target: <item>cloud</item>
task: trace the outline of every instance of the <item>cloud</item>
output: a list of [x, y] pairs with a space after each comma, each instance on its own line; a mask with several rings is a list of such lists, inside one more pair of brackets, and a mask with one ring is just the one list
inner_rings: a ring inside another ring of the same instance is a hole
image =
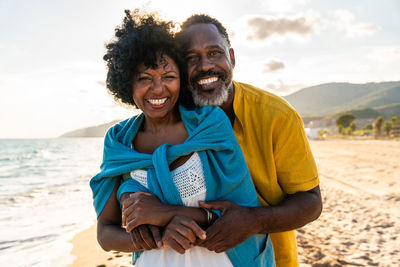
[[310, 4], [311, 0], [269, 0], [267, 1], [263, 0], [259, 0], [260, 3], [265, 9], [266, 10], [270, 12], [288, 12], [297, 9], [297, 10], [302, 7], [308, 6]]
[[285, 68], [285, 66], [284, 62], [277, 60], [272, 59], [264, 65], [267, 67], [264, 71], [264, 73], [275, 72], [277, 71]]
[[292, 18], [284, 17], [264, 17], [258, 16], [247, 19], [247, 23], [250, 28], [252, 32], [247, 35], [247, 40], [264, 40], [269, 38], [275, 35], [279, 36], [288, 35], [293, 35], [306, 36], [310, 34], [314, 31], [314, 26], [315, 22], [308, 18], [304, 16], [296, 17]]
[[364, 23], [361, 23], [353, 25], [353, 27], [348, 29], [347, 32], [347, 36], [352, 37], [359, 37], [372, 35], [376, 33], [379, 29], [377, 26], [370, 24]]
[[269, 83], [265, 85], [265, 89], [269, 91], [279, 92], [284, 93], [288, 92], [291, 90], [287, 87], [286, 87], [282, 80], [277, 80], [277, 81], [273, 83]]
[[346, 37], [353, 38], [358, 37], [369, 36], [375, 34], [379, 29], [378, 27], [370, 23], [359, 23], [355, 22], [355, 18], [354, 14], [350, 11], [345, 9], [338, 9], [333, 12], [330, 19], [330, 24], [332, 24], [335, 29], [341, 32], [345, 32]]
[[267, 16], [259, 15], [245, 16], [241, 18], [241, 25], [236, 27], [235, 38], [253, 42], [254, 43], [263, 43], [265, 41], [282, 39], [289, 36], [300, 41], [305, 40], [314, 33], [321, 33], [321, 30], [328, 31], [336, 31], [348, 38], [354, 38], [374, 35], [380, 28], [372, 23], [364, 22], [358, 22], [355, 16], [351, 11], [344, 9], [338, 9], [323, 16], [318, 12], [311, 10], [301, 13], [299, 13], [295, 16]]
[[265, 90], [273, 92], [278, 95], [287, 95], [305, 87], [307, 86], [309, 86], [304, 84], [295, 82], [290, 84], [283, 81], [281, 80], [283, 79], [278, 79], [276, 80], [271, 82], [265, 85], [264, 88]]
[[400, 59], [400, 46], [387, 46], [385, 47], [379, 47], [375, 48], [370, 52], [367, 55], [368, 58], [374, 59], [374, 60], [383, 62], [396, 61], [398, 62]]
[[378, 77], [374, 80], [400, 80], [400, 77], [398, 69], [398, 62], [400, 62], [400, 46], [392, 45], [394, 46], [384, 46], [370, 47], [366, 49], [363, 49], [364, 55], [364, 64], [368, 66], [368, 69], [370, 73], [369, 77], [374, 76]]

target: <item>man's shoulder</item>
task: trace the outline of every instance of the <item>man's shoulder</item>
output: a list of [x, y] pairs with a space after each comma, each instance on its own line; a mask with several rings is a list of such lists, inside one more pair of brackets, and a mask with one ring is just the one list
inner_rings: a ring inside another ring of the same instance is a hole
[[235, 89], [235, 98], [237, 97], [241, 99], [237, 99], [240, 105], [250, 105], [254, 108], [261, 108], [264, 112], [275, 111], [272, 113], [296, 114], [295, 110], [286, 100], [281, 97], [270, 92], [259, 88], [249, 84], [234, 81]]

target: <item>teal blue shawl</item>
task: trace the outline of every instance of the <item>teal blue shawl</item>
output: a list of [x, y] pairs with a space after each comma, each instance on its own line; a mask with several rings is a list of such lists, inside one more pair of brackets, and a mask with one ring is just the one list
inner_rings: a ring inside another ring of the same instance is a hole
[[[147, 191], [153, 193], [164, 203], [175, 205], [183, 205], [178, 191], [172, 179], [168, 164], [180, 157], [197, 151], [202, 162], [207, 190], [206, 195], [206, 200], [229, 200], [239, 205], [252, 207], [260, 205], [249, 172], [239, 145], [235, 137], [229, 120], [221, 109], [217, 107], [205, 107], [193, 110], [188, 110], [181, 106], [179, 108], [182, 120], [188, 132], [189, 136], [186, 141], [182, 144], [172, 146], [168, 144], [160, 145], [152, 155], [140, 153], [131, 148], [132, 142], [137, 133], [144, 118], [143, 114], [139, 115], [113, 126], [105, 136], [103, 161], [100, 173], [93, 177], [90, 183], [93, 192], [94, 204], [97, 214], [100, 214], [112, 191], [117, 181], [115, 177], [136, 169], [148, 169], [147, 180], [148, 188], [143, 187], [140, 183], [132, 179], [128, 179], [121, 184], [118, 191], [118, 197], [125, 192]], [[251, 237], [234, 248], [226, 251], [234, 266], [274, 266], [272, 245], [268, 235], [257, 234]], [[138, 257], [140, 253], [135, 253], [134, 259]]]

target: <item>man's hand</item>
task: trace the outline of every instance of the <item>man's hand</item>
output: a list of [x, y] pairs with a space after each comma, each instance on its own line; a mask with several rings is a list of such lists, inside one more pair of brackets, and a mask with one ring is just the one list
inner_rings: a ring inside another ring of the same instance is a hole
[[215, 221], [207, 230], [207, 239], [202, 242], [198, 242], [198, 245], [205, 247], [216, 252], [222, 252], [235, 246], [246, 240], [251, 234], [261, 233], [265, 234], [269, 233], [284, 232], [299, 228], [316, 219], [320, 215], [322, 208], [322, 204], [319, 185], [311, 190], [288, 195], [282, 202], [275, 206], [261, 207], [242, 207], [228, 201], [222, 201], [200, 202], [200, 206], [209, 209], [217, 209], [222, 211], [222, 216]]
[[204, 240], [200, 240], [195, 244], [200, 246], [205, 247], [211, 251], [214, 251], [218, 253], [223, 252], [245, 241], [250, 236], [256, 232], [254, 225], [256, 224], [256, 217], [250, 208], [237, 205], [229, 201], [213, 201], [205, 202], [199, 201], [200, 206], [209, 209], [214, 209], [221, 210], [221, 217], [219, 218], [206, 230], [207, 234], [207, 238]]
[[162, 240], [165, 248], [169, 247], [173, 249], [180, 254], [184, 254], [186, 249], [192, 248], [197, 238], [204, 239], [206, 238], [206, 232], [193, 220], [189, 218], [182, 216], [175, 216], [170, 222], [165, 229], [163, 235]]
[[160, 230], [157, 226], [149, 225], [140, 225], [131, 231], [131, 239], [133, 244], [134, 250], [132, 251], [138, 251], [155, 249], [163, 247], [162, 246], [162, 242], [161, 237]]
[[150, 193], [140, 191], [129, 195], [131, 196], [123, 201], [122, 206], [122, 222], [126, 227], [126, 232], [131, 232], [132, 230], [140, 225], [146, 224], [164, 227], [168, 223], [171, 218], [170, 211], [171, 206], [163, 204], [156, 196]]

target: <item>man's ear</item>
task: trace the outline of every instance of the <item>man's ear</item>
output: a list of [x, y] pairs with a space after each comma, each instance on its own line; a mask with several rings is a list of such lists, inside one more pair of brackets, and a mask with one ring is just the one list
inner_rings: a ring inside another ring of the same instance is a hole
[[235, 57], [233, 48], [230, 48], [229, 51], [230, 59], [233, 66], [234, 68], [235, 64]]

